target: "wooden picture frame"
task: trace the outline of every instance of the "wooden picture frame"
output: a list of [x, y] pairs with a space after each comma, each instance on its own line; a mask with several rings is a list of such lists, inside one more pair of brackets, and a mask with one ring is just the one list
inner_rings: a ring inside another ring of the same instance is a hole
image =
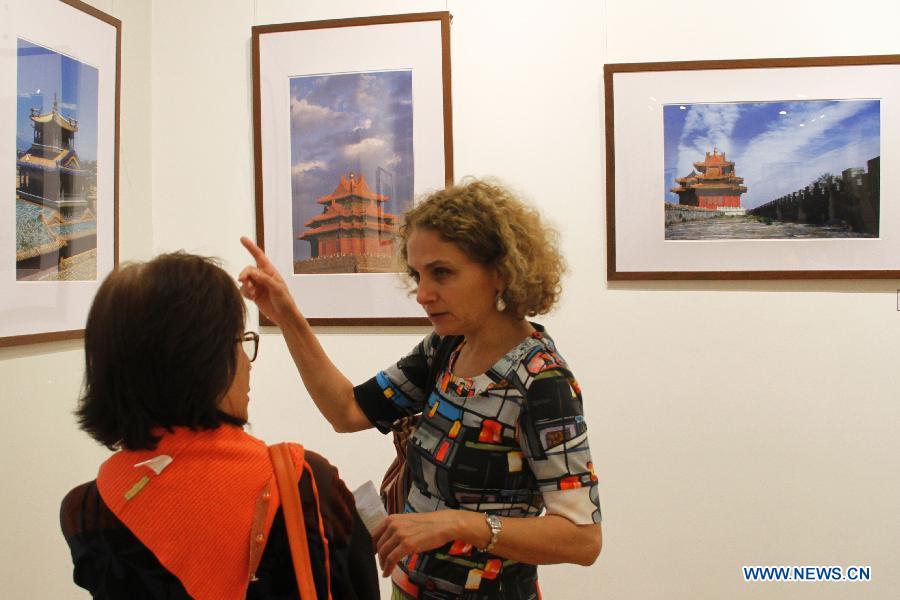
[[435, 12], [257, 26], [253, 28], [253, 106], [257, 242], [283, 275], [312, 325], [425, 325], [429, 324], [397, 271], [395, 235], [404, 210], [425, 193], [442, 188], [453, 180], [449, 29], [450, 13]]
[[[604, 67], [607, 186], [607, 280], [900, 279], [900, 176], [888, 165], [896, 163], [900, 141], [900, 55], [608, 64]], [[889, 168], [881, 170], [882, 154]]]
[[0, 220], [0, 276], [0, 347], [82, 337], [87, 313], [100, 283], [118, 264], [118, 178], [121, 42], [121, 21], [78, 0], [12, 0], [0, 9], [0, 86], [9, 92], [0, 96], [0, 113], [5, 134], [0, 141], [0, 154], [10, 158], [0, 166], [0, 181], [15, 182], [15, 210], [3, 211]]

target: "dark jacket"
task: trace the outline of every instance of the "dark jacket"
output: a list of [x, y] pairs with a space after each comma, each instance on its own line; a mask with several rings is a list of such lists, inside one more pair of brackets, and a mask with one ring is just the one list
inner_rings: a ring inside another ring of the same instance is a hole
[[[60, 517], [62, 530], [72, 555], [75, 583], [91, 592], [94, 598], [116, 600], [170, 599], [177, 600], [190, 598], [179, 580], [162, 566], [151, 551], [107, 508], [98, 492], [96, 482], [92, 481], [74, 488], [62, 502]], [[377, 600], [379, 591], [371, 539], [360, 520], [351, 494], [333, 466], [317, 454], [307, 450], [305, 459], [313, 469], [329, 550], [333, 600]], [[295, 600], [299, 598], [282, 511], [278, 508], [257, 573], [258, 580], [249, 584], [247, 600]], [[317, 524], [318, 520], [312, 488], [307, 478], [302, 478], [299, 485], [318, 596], [326, 599], [323, 547]]]

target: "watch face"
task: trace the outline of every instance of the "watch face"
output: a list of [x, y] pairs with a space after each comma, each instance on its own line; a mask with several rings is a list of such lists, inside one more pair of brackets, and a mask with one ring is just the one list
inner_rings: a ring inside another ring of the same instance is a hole
[[499, 518], [495, 515], [488, 515], [487, 519], [490, 527], [493, 533], [498, 533], [501, 527], [501, 522]]

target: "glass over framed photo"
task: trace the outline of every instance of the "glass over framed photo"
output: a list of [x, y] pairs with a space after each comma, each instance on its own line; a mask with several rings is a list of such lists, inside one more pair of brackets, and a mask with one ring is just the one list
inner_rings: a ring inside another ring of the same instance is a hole
[[314, 324], [428, 324], [398, 271], [396, 234], [404, 214], [423, 193], [442, 188], [453, 179], [449, 49], [449, 13], [442, 12], [258, 26], [253, 28], [253, 63], [257, 241], [287, 281], [292, 293], [300, 299], [305, 316]]
[[0, 7], [0, 132], [0, 157], [0, 176], [10, 197], [14, 196], [14, 207], [0, 212], [0, 346], [81, 337], [90, 303], [101, 281], [118, 263], [118, 143], [121, 22], [77, 0], [11, 0]]
[[900, 278], [900, 175], [894, 168], [900, 146], [900, 56], [871, 56], [617, 64], [605, 66], [607, 177], [607, 275], [610, 280], [699, 279]]

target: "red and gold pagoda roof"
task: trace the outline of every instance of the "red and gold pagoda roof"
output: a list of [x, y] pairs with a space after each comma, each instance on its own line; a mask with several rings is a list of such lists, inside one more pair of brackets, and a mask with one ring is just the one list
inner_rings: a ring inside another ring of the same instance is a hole
[[669, 189], [675, 193], [682, 193], [689, 189], [710, 191], [717, 190], [722, 190], [740, 194], [745, 193], [748, 189], [742, 185], [745, 179], [734, 174], [734, 162], [727, 160], [724, 152], [720, 154], [715, 147], [712, 153], [706, 152], [705, 160], [692, 163], [696, 170], [684, 177], [675, 178], [676, 187]]
[[332, 193], [315, 200], [320, 204], [329, 204], [353, 196], [373, 201], [383, 202], [389, 199], [388, 196], [377, 194], [371, 191], [363, 175], [356, 177], [354, 173], [350, 173], [346, 176], [342, 175], [338, 185]]
[[396, 219], [396, 215], [384, 212], [377, 206], [370, 204], [364, 206], [356, 205], [336, 205], [328, 208], [326, 212], [315, 216], [304, 223], [304, 227], [310, 227], [334, 221], [341, 221], [350, 219], [359, 220], [361, 217], [367, 220], [372, 219], [391, 225]]

